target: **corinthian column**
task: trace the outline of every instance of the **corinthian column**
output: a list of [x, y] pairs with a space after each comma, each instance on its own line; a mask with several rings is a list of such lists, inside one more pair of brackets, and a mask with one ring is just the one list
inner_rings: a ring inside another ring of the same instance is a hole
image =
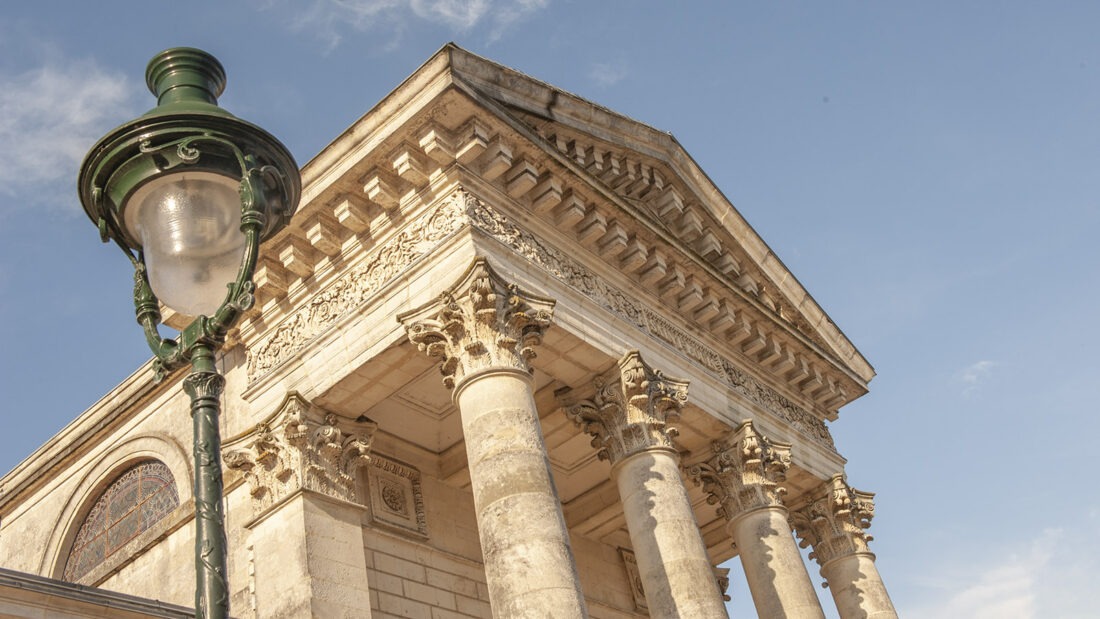
[[524, 293], [502, 281], [482, 259], [478, 259], [460, 280], [433, 303], [399, 316], [411, 341], [428, 354], [442, 359], [443, 384], [450, 388], [461, 415], [490, 600], [494, 617], [585, 617], [587, 613], [536, 410], [529, 361], [551, 320], [554, 301]]
[[792, 514], [795, 527], [804, 547], [812, 545], [811, 557], [816, 560], [832, 594], [841, 618], [896, 619], [897, 615], [874, 562], [875, 555], [869, 551], [868, 543], [873, 538], [865, 533], [874, 515], [873, 494], [856, 490], [847, 485], [843, 475], [835, 475], [818, 490], [807, 504]]
[[714, 442], [715, 455], [708, 462], [691, 467], [688, 474], [708, 492], [708, 501], [719, 505], [718, 511], [727, 521], [727, 528], [737, 548], [755, 606], [760, 617], [793, 618], [820, 618], [824, 616], [804, 563], [792, 535], [787, 512], [780, 499], [786, 490], [780, 485], [790, 464], [790, 446], [770, 441], [755, 431], [751, 422], [745, 422], [724, 441]]
[[666, 423], [677, 414], [687, 398], [687, 382], [664, 377], [647, 365], [637, 351], [630, 351], [619, 362], [619, 379], [608, 382], [596, 381], [597, 393], [593, 399], [567, 406], [566, 413], [594, 438], [593, 445], [599, 449], [599, 458], [611, 461], [613, 478], [617, 483], [649, 612], [652, 617], [694, 619], [728, 617], [679, 471], [679, 457], [670, 440], [676, 431]]

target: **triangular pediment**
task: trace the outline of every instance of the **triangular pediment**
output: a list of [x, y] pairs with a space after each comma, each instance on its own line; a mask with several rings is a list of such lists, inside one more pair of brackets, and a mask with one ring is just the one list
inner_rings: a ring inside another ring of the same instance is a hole
[[615, 194], [620, 199], [639, 208], [656, 223], [748, 292], [775, 310], [779, 316], [866, 381], [873, 377], [873, 369], [760, 237], [671, 134], [652, 127], [458, 48], [451, 48], [455, 78], [479, 94], [499, 104], [499, 110], [527, 126], [558, 153], [576, 165], [589, 182]]
[[[865, 392], [874, 370], [672, 136], [448, 44], [303, 168], [303, 205], [289, 229], [266, 248], [257, 276], [258, 298], [292, 308], [319, 288], [344, 286], [364, 298], [374, 293], [351, 280], [325, 283], [325, 268], [339, 278], [335, 265], [347, 265], [349, 252], [368, 253], [387, 238], [415, 248], [417, 234], [400, 226], [425, 208], [459, 189], [507, 206], [510, 215], [593, 257], [603, 272], [632, 289], [650, 295], [647, 302], [693, 333], [732, 351], [749, 368], [829, 419], [837, 409]], [[295, 317], [265, 311], [257, 313], [244, 330], [255, 334], [249, 353], [250, 375], [259, 375], [278, 364], [295, 348], [285, 340], [306, 341], [325, 328], [300, 309]], [[337, 295], [349, 308], [363, 299]], [[380, 271], [373, 266], [368, 276], [378, 280]], [[325, 302], [325, 316], [332, 315], [332, 302]]]

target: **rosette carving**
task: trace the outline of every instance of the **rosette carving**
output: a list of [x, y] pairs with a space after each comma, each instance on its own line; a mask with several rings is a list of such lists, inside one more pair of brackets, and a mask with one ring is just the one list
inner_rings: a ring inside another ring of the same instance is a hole
[[708, 503], [718, 506], [718, 513], [728, 520], [732, 520], [749, 511], [769, 507], [783, 507], [782, 497], [787, 490], [781, 485], [790, 466], [790, 445], [775, 442], [758, 433], [750, 420], [742, 424], [724, 441], [713, 442], [714, 455], [710, 460], [688, 468], [687, 475], [706, 492]]
[[874, 515], [874, 494], [853, 489], [847, 484], [844, 476], [838, 473], [822, 485], [814, 494], [812, 499], [802, 507], [792, 512], [791, 520], [803, 548], [813, 546], [810, 556], [822, 566], [835, 559], [859, 553], [870, 553], [868, 544], [873, 538], [864, 530], [869, 528]]
[[278, 413], [269, 421], [259, 426], [254, 436], [243, 448], [227, 450], [224, 455], [226, 466], [243, 471], [249, 484], [255, 510], [259, 514], [292, 493], [300, 489], [312, 490], [336, 498], [361, 504], [366, 503], [356, 485], [356, 470], [370, 462], [370, 451], [376, 424], [369, 422], [359, 424], [359, 433], [351, 433], [339, 428], [337, 417], [315, 406], [295, 392], [288, 395]]
[[491, 269], [486, 259], [478, 258], [460, 280], [431, 303], [398, 316], [411, 342], [430, 356], [440, 358], [444, 385], [451, 390], [466, 377], [483, 370], [496, 369], [515, 369], [527, 372], [533, 371], [528, 362], [536, 356], [535, 347], [541, 343], [544, 330], [550, 326], [555, 301], [523, 292], [514, 284], [508, 284]]
[[679, 432], [668, 423], [675, 420], [687, 400], [688, 382], [667, 377], [647, 364], [638, 351], [629, 351], [619, 362], [619, 375], [613, 379], [597, 378], [594, 382], [596, 393], [592, 398], [575, 403], [564, 403], [565, 413], [585, 432], [593, 436], [592, 444], [598, 451], [598, 457], [614, 464], [631, 455], [653, 448], [674, 450], [672, 440]]

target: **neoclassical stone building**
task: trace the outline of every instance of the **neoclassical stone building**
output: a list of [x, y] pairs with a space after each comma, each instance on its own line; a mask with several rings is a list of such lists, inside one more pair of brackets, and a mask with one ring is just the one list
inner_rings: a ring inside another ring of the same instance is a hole
[[[303, 168], [303, 202], [291, 225], [265, 247], [257, 275], [257, 304], [233, 332], [219, 363], [227, 378], [222, 424], [232, 612], [236, 617], [726, 617], [722, 598], [729, 579], [714, 567], [738, 555], [760, 617], [822, 617], [823, 613], [797, 545], [809, 546], [842, 617], [896, 617], [867, 545], [873, 495], [851, 488], [828, 426], [842, 406], [865, 393], [873, 368], [671, 136], [448, 44]], [[189, 412], [178, 374], [157, 385], [144, 366], [0, 481], [0, 567], [184, 606], [192, 601], [193, 539]]]

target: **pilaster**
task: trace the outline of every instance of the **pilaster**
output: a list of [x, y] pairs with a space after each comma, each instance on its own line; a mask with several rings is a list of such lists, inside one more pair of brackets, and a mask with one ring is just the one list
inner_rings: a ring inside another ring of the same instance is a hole
[[[288, 394], [278, 412], [252, 435], [224, 454], [227, 467], [244, 472], [255, 516], [247, 526], [255, 571], [252, 575], [256, 616], [302, 617], [329, 616], [370, 617], [368, 578], [362, 540], [363, 505], [366, 499], [357, 480], [357, 470], [370, 462], [370, 450], [376, 425], [371, 422], [357, 424], [353, 432], [334, 415], [315, 406], [297, 393]], [[302, 540], [301, 545], [287, 540]]]

